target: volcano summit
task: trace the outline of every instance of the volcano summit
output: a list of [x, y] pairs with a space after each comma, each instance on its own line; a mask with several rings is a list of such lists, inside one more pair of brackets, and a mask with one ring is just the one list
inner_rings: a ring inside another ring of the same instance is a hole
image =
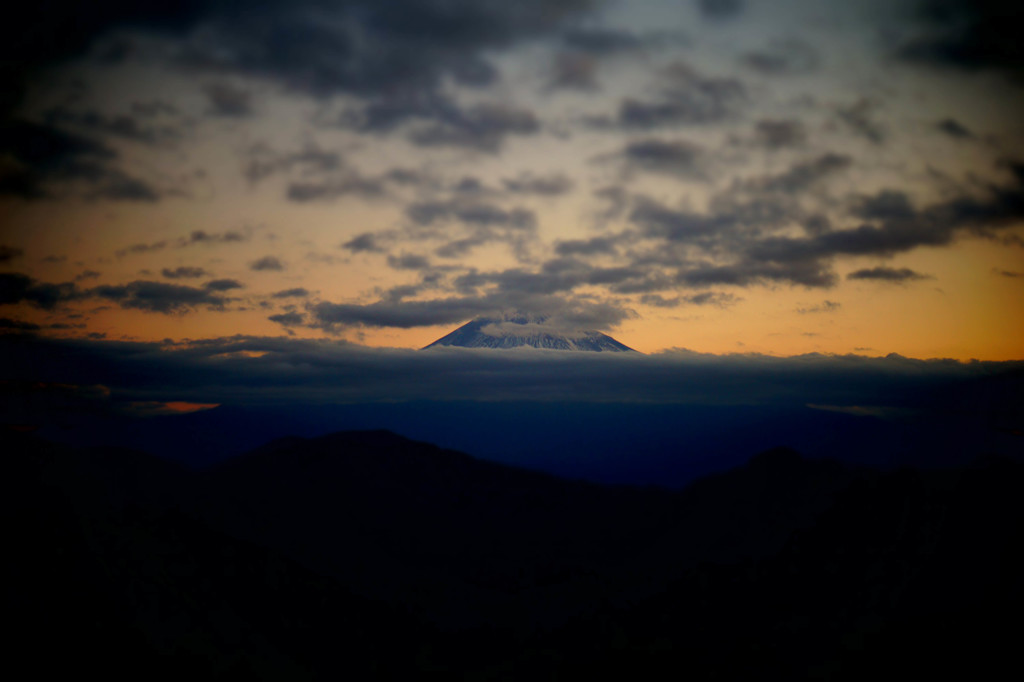
[[567, 331], [549, 324], [547, 319], [519, 314], [515, 314], [497, 318], [476, 318], [443, 337], [424, 347], [424, 349], [441, 346], [451, 346], [473, 348], [506, 348], [527, 347], [573, 351], [637, 352], [608, 335], [595, 331]]

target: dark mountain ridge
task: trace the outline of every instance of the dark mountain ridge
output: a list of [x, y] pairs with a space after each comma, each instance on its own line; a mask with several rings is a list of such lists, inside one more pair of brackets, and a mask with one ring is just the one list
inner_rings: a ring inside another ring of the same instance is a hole
[[343, 674], [369, 679], [454, 675], [469, 679], [563, 679], [601, 671], [655, 677], [820, 679], [858, 679], [881, 664], [920, 672], [993, 670], [1014, 651], [1000, 625], [1020, 607], [1024, 514], [1018, 501], [1024, 466], [1004, 459], [979, 460], [971, 467], [938, 471], [858, 469], [780, 449], [759, 455], [737, 469], [698, 481], [682, 490], [596, 485], [500, 465], [379, 431], [280, 440], [203, 472], [188, 472], [135, 451], [65, 448], [22, 434], [5, 434], [10, 474], [3, 488], [15, 577], [6, 583], [11, 650], [45, 668], [59, 663], [49, 652], [105, 667], [115, 677], [201, 675], [214, 678], [333, 679]]

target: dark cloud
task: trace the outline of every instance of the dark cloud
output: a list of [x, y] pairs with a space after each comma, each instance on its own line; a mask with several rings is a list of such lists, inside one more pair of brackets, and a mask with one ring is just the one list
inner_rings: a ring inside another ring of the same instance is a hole
[[152, 203], [160, 200], [161, 196], [160, 192], [150, 184], [142, 180], [112, 169], [107, 169], [97, 176], [99, 180], [94, 188], [86, 194], [89, 198], [119, 201], [128, 201]]
[[265, 145], [256, 145], [248, 150], [246, 154], [247, 160], [244, 173], [249, 182], [256, 183], [275, 174], [297, 171], [303, 175], [315, 174], [320, 175], [337, 171], [343, 168], [343, 162], [340, 154], [311, 145], [298, 151], [283, 153], [277, 152]]
[[441, 117], [429, 124], [413, 131], [410, 136], [411, 141], [420, 146], [429, 147], [442, 146], [461, 147], [493, 153], [499, 151], [506, 138], [510, 135], [530, 135], [540, 131], [540, 124], [532, 111], [499, 104], [481, 104], [453, 115]]
[[209, 291], [214, 291], [221, 292], [235, 289], [244, 288], [244, 284], [235, 279], [217, 279], [206, 282], [203, 286], [203, 288]]
[[367, 252], [383, 252], [384, 250], [377, 242], [377, 237], [372, 233], [363, 233], [354, 237], [340, 246], [354, 253]]
[[528, 310], [535, 315], [555, 316], [569, 324], [588, 329], [604, 329], [618, 324], [633, 314], [629, 311], [613, 304], [563, 298], [519, 290], [496, 292], [482, 297], [470, 296], [428, 300], [408, 301], [383, 300], [368, 304], [339, 304], [323, 302], [310, 306], [309, 310], [314, 320], [313, 325], [330, 331], [348, 327], [382, 327], [409, 328], [462, 323], [473, 318], [483, 316], [500, 316], [506, 310]]
[[1018, 84], [1024, 82], [1024, 53], [1019, 42], [1019, 28], [1024, 20], [1024, 7], [1012, 0], [925, 0], [919, 4], [921, 18], [926, 22], [926, 30], [901, 44], [896, 54], [905, 60], [941, 68], [950, 68], [969, 71], [990, 70], [1007, 74]]
[[666, 68], [661, 77], [661, 89], [658, 97], [651, 99], [626, 98], [621, 101], [618, 112], [612, 121], [594, 120], [597, 127], [612, 126], [629, 130], [648, 130], [666, 126], [711, 124], [725, 121], [735, 116], [747, 102], [747, 91], [742, 82], [733, 78], [707, 77], [700, 74], [687, 65], [678, 63]]
[[689, 286], [702, 287], [721, 285], [748, 286], [765, 283], [782, 282], [800, 285], [807, 287], [832, 287], [836, 282], [836, 276], [827, 263], [812, 260], [789, 262], [777, 262], [746, 257], [735, 263], [724, 265], [701, 263], [680, 272], [677, 280]]
[[746, 53], [741, 60], [744, 65], [760, 74], [773, 76], [784, 75], [806, 74], [816, 70], [820, 61], [819, 53], [810, 45], [800, 40], [792, 39], [773, 43], [763, 49]]
[[292, 311], [279, 314], [271, 315], [267, 319], [287, 327], [303, 325], [305, 322], [305, 315], [303, 314]]
[[[175, 65], [203, 78], [208, 74], [219, 79], [206, 91], [214, 113], [239, 116], [252, 110], [248, 97], [224, 81], [256, 79], [321, 99], [345, 94], [361, 100], [368, 106], [391, 111], [393, 125], [419, 116], [429, 124], [415, 137], [421, 143], [465, 146], [493, 151], [507, 134], [533, 132], [538, 125], [531, 114], [493, 106], [470, 110], [455, 118], [443, 109], [418, 106], [417, 102], [439, 99], [446, 79], [468, 87], [491, 85], [501, 76], [490, 60], [494, 52], [565, 30], [589, 15], [597, 3], [590, 0], [523, 0], [514, 4], [476, 0], [398, 0], [385, 4], [367, 0], [332, 3], [304, 0], [266, 2], [255, 8], [243, 3], [202, 0], [141, 5], [120, 0], [99, 0], [87, 8], [69, 0], [57, 0], [22, 8], [17, 22], [6, 22], [0, 33], [0, 94], [0, 121], [19, 104], [28, 87], [48, 67], [66, 62], [115, 37], [124, 45], [138, 32], [157, 39], [168, 48], [158, 52]], [[41, 192], [31, 177], [5, 183], [5, 192], [32, 195]], [[130, 52], [107, 49], [106, 60], [124, 61]]]
[[309, 291], [304, 288], [298, 287], [279, 291], [272, 294], [272, 298], [304, 298], [309, 296]]
[[77, 299], [82, 295], [74, 284], [69, 282], [58, 284], [39, 282], [22, 273], [0, 273], [0, 304], [14, 304], [25, 302], [47, 310], [55, 308], [59, 304]]
[[166, 314], [183, 313], [198, 306], [205, 306], [211, 309], [222, 309], [227, 300], [206, 288], [197, 288], [161, 282], [139, 280], [123, 285], [106, 285], [95, 287], [88, 292], [90, 296], [113, 301], [123, 308]]
[[569, 256], [578, 255], [585, 256], [614, 254], [617, 250], [618, 238], [609, 236], [595, 237], [583, 240], [572, 240], [560, 241], [555, 244], [555, 252], [560, 256]]
[[85, 270], [74, 277], [76, 282], [92, 279], [100, 278], [101, 273], [96, 271], [90, 270]]
[[331, 180], [314, 182], [293, 182], [288, 187], [286, 195], [287, 199], [294, 202], [303, 203], [317, 201], [330, 201], [345, 196], [355, 196], [363, 198], [378, 198], [386, 195], [386, 187], [380, 179], [363, 177], [357, 174], [352, 174], [345, 177]]
[[[924, 246], [946, 246], [963, 233], [996, 239], [999, 231], [1018, 225], [1024, 217], [1024, 171], [1020, 165], [1008, 164], [1016, 180], [1003, 186], [993, 185], [974, 195], [960, 195], [919, 208], [903, 193], [888, 189], [869, 196], [856, 196], [847, 201], [847, 217], [857, 221], [853, 227], [836, 228], [831, 220], [802, 209], [799, 197], [827, 177], [850, 166], [849, 157], [825, 153], [815, 159], [799, 162], [779, 173], [735, 181], [727, 190], [712, 195], [704, 212], [672, 207], [640, 194], [621, 199], [629, 206], [628, 219], [637, 228], [630, 240], [629, 267], [646, 273], [626, 282], [611, 284], [609, 288], [620, 293], [650, 293], [683, 287], [738, 286], [785, 283], [808, 287], [831, 287], [839, 281], [832, 265], [837, 258], [852, 256], [889, 256]], [[791, 229], [800, 226], [806, 234], [802, 237], [792, 236]]]
[[421, 226], [429, 226], [439, 222], [454, 220], [471, 225], [482, 227], [498, 227], [516, 230], [533, 230], [537, 224], [534, 212], [521, 208], [505, 209], [493, 203], [454, 201], [431, 201], [414, 203], [407, 207], [406, 216], [414, 223]]
[[696, 0], [698, 8], [703, 16], [713, 19], [727, 19], [732, 18], [740, 14], [744, 10], [745, 0]]
[[670, 175], [685, 179], [698, 180], [706, 180], [704, 149], [698, 145], [684, 140], [666, 140], [649, 138], [628, 143], [615, 157], [620, 159], [627, 171], [640, 171]]
[[592, 55], [580, 52], [563, 52], [557, 55], [552, 66], [552, 71], [548, 86], [553, 89], [581, 90], [586, 91], [596, 90], [598, 86], [596, 81], [597, 59]]
[[5, 317], [0, 317], [0, 330], [5, 330], [19, 332], [29, 332], [41, 330], [41, 326], [37, 324], [9, 318]]
[[575, 51], [587, 53], [596, 56], [607, 56], [638, 51], [656, 41], [656, 37], [644, 37], [628, 31], [612, 29], [586, 29], [576, 28], [566, 32], [563, 37], [565, 45]]
[[171, 279], [194, 278], [202, 277], [208, 273], [201, 267], [184, 266], [180, 266], [173, 269], [167, 268], [162, 268], [161, 273], [165, 278]]
[[283, 271], [285, 268], [284, 264], [276, 257], [268, 255], [250, 263], [250, 269], [256, 271]]
[[430, 263], [428, 259], [422, 255], [412, 254], [404, 254], [397, 256], [388, 255], [387, 260], [389, 267], [401, 270], [422, 270], [430, 267]]
[[812, 159], [805, 161], [797, 162], [781, 173], [761, 176], [739, 183], [738, 187], [745, 189], [766, 192], [779, 192], [787, 194], [793, 194], [801, 192], [822, 181], [830, 175], [849, 168], [852, 164], [852, 159], [848, 156], [829, 152]]
[[75, 182], [87, 183], [94, 191], [102, 191], [109, 182], [115, 185], [128, 181], [127, 176], [119, 175], [110, 166], [118, 156], [112, 149], [91, 138], [70, 133], [49, 125], [42, 125], [19, 119], [11, 120], [0, 120], [0, 148], [9, 158], [2, 161], [0, 167], [0, 195], [7, 194], [29, 199], [51, 197], [55, 184]]
[[571, 179], [561, 174], [554, 174], [545, 176], [526, 173], [517, 177], [503, 180], [503, 185], [507, 191], [516, 194], [521, 194], [547, 196], [557, 196], [565, 194], [573, 189], [574, 184]]
[[244, 118], [252, 116], [254, 112], [252, 101], [252, 94], [249, 90], [224, 82], [209, 83], [203, 88], [203, 92], [207, 99], [209, 106], [208, 112], [215, 116], [231, 118]]
[[908, 268], [892, 268], [880, 266], [878, 267], [857, 270], [848, 274], [846, 279], [857, 280], [875, 280], [896, 283], [902, 283], [915, 280], [925, 279], [929, 278], [929, 276], [918, 273]]
[[828, 300], [824, 300], [820, 304], [804, 308], [799, 308], [795, 311], [800, 314], [832, 313], [842, 308], [840, 303]]
[[798, 146], [806, 142], [806, 131], [804, 125], [796, 120], [781, 120], [765, 119], [755, 123], [755, 138], [758, 143], [770, 149], [777, 149]]
[[137, 254], [148, 253], [165, 249], [168, 245], [166, 239], [151, 243], [138, 243], [115, 251], [115, 255], [120, 258], [130, 254]]
[[727, 307], [733, 304], [739, 300], [735, 295], [722, 292], [702, 292], [697, 294], [682, 297], [682, 301], [694, 305], [708, 305], [716, 307]]
[[936, 128], [940, 131], [954, 138], [961, 139], [970, 139], [974, 137], [970, 130], [954, 119], [950, 118], [946, 118], [936, 123]]
[[195, 244], [236, 243], [246, 241], [248, 237], [243, 233], [231, 230], [220, 233], [210, 233], [203, 230], [194, 230], [186, 237], [179, 238], [176, 244], [179, 248]]
[[959, 362], [951, 360], [916, 360], [893, 355], [878, 358], [812, 354], [780, 358], [753, 354], [715, 355], [678, 351], [645, 355], [638, 353], [564, 353], [554, 360], [552, 351], [524, 349], [518, 353], [444, 347], [427, 351], [367, 348], [347, 343], [316, 339], [234, 337], [191, 341], [185, 344], [150, 343], [34, 338], [11, 334], [0, 339], [4, 381], [56, 381], [83, 387], [102, 386], [129, 401], [170, 395], [182, 400], [243, 406], [325, 403], [370, 403], [380, 401], [453, 400], [578, 401], [611, 403], [800, 406], [806, 405], [920, 407], [941, 387], [993, 377], [1019, 382], [1021, 362]]
[[684, 305], [710, 306], [721, 308], [726, 308], [741, 300], [733, 294], [721, 292], [702, 292], [700, 293], [668, 299], [656, 294], [645, 294], [640, 298], [641, 303], [657, 307], [674, 308]]
[[[57, 107], [48, 111], [45, 116], [46, 122], [51, 125], [62, 125], [80, 129], [90, 133], [123, 139], [149, 145], [155, 145], [174, 142], [182, 137], [184, 123], [177, 114], [177, 110], [169, 105], [157, 103], [136, 103], [129, 114], [107, 114], [91, 109], [78, 111], [68, 107]], [[171, 116], [175, 117], [171, 121], [163, 120]]]
[[0, 264], [4, 264], [21, 257], [24, 253], [23, 249], [18, 248], [5, 245], [0, 245]]
[[836, 113], [837, 119], [851, 132], [875, 144], [881, 144], [886, 138], [885, 130], [877, 121], [874, 116], [876, 105], [865, 97], [848, 106], [841, 106], [837, 108]]

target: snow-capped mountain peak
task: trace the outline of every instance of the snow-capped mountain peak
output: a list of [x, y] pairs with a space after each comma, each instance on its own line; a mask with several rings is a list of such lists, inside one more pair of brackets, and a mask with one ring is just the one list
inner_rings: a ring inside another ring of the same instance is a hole
[[551, 324], [547, 317], [529, 315], [521, 313], [510, 313], [500, 317], [483, 317], [475, 319], [425, 347], [452, 346], [474, 348], [505, 348], [528, 347], [558, 350], [612, 352], [636, 352], [609, 336], [600, 332], [589, 330], [567, 330]]

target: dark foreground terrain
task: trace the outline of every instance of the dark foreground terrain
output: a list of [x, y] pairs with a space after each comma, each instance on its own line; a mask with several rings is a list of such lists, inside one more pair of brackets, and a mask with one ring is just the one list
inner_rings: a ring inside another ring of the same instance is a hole
[[585, 679], [591, 675], [655, 679], [859, 679], [943, 674], [995, 680], [1017, 663], [1024, 573], [1024, 465], [992, 457], [958, 469], [872, 471], [774, 449], [730, 472], [697, 481], [682, 490], [601, 486], [498, 465], [382, 432], [348, 432], [312, 439], [286, 439], [197, 473], [133, 450], [68, 448], [22, 434], [5, 433], [4, 517], [6, 665], [44, 680], [68, 669], [115, 679]]

